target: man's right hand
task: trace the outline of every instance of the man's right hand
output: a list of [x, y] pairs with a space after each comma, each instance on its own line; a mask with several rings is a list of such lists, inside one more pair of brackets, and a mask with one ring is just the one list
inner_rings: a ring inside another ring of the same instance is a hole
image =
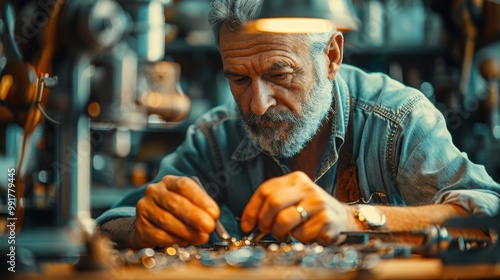
[[181, 246], [186, 246], [190, 244], [203, 244], [208, 242], [210, 233], [214, 230], [216, 221], [220, 214], [220, 210], [216, 202], [194, 181], [190, 177], [164, 176], [160, 182], [147, 186], [144, 197], [140, 199], [136, 205], [136, 219], [135, 228], [130, 237], [129, 241], [132, 248], [136, 248], [153, 247], [158, 245], [165, 246], [170, 246], [174, 244]]

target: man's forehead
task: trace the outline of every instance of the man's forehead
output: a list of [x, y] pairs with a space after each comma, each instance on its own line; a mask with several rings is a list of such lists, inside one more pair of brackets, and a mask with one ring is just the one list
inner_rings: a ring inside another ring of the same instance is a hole
[[279, 58], [283, 64], [292, 65], [296, 65], [300, 60], [308, 57], [309, 49], [309, 45], [304, 39], [303, 35], [293, 34], [277, 34], [248, 32], [241, 27], [232, 31], [225, 27], [221, 28], [221, 34], [219, 42], [219, 48], [222, 59], [225, 66], [249, 63], [253, 64], [258, 63], [261, 69], [271, 67], [271, 64], [277, 63]]

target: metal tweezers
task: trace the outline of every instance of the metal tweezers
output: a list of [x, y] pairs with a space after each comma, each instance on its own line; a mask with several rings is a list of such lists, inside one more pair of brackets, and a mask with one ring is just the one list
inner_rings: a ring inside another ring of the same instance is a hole
[[[231, 240], [231, 238], [228, 232], [224, 226], [220, 221], [221, 220], [217, 219], [215, 225], [215, 231], [220, 238], [224, 241], [230, 242]], [[192, 176], [191, 179], [192, 179], [206, 192], [205, 188], [204, 187], [200, 180], [195, 176]]]
[[257, 244], [267, 233], [263, 232], [261, 232], [258, 228], [252, 232], [247, 238], [248, 241], [253, 245]]

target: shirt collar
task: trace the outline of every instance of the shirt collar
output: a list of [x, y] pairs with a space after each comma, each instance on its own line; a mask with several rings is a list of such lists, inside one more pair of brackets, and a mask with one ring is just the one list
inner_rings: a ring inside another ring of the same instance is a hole
[[[330, 142], [336, 147], [336, 141], [337, 137], [342, 143], [345, 138], [345, 134], [348, 122], [349, 110], [349, 91], [346, 83], [339, 73], [333, 83], [333, 90], [332, 88], [334, 99], [333, 106], [332, 136], [331, 134]], [[247, 134], [245, 136], [240, 143], [232, 155], [232, 159], [236, 161], [247, 161], [251, 160], [260, 154], [265, 153], [254, 144]], [[336, 155], [336, 151], [332, 151], [335, 155]]]
[[332, 135], [330, 140], [333, 141], [335, 137], [339, 138], [343, 141], [345, 138], [346, 131], [348, 123], [350, 110], [349, 90], [345, 81], [340, 75], [340, 73], [338, 73], [334, 83], [333, 93], [334, 97], [334, 113], [332, 129]]
[[245, 135], [245, 136], [236, 149], [232, 156], [232, 160], [239, 161], [248, 161], [254, 158], [261, 153], [263, 153], [263, 151], [262, 151], [256, 147], [256, 143], [255, 145], [251, 140], [248, 135]]

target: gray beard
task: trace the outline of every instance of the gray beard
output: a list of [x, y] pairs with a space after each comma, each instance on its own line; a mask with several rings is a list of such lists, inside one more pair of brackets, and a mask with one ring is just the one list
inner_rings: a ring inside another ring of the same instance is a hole
[[[305, 100], [302, 111], [297, 114], [273, 108], [269, 108], [262, 117], [250, 112], [248, 116], [243, 116], [240, 108], [239, 112], [243, 125], [250, 138], [258, 147], [272, 156], [280, 158], [289, 158], [299, 153], [309, 142], [316, 134], [323, 123], [327, 118], [332, 109], [333, 93], [333, 82], [324, 76], [317, 78], [316, 82], [308, 96]], [[288, 124], [280, 127], [269, 127], [263, 126], [267, 122], [283, 122]]]

